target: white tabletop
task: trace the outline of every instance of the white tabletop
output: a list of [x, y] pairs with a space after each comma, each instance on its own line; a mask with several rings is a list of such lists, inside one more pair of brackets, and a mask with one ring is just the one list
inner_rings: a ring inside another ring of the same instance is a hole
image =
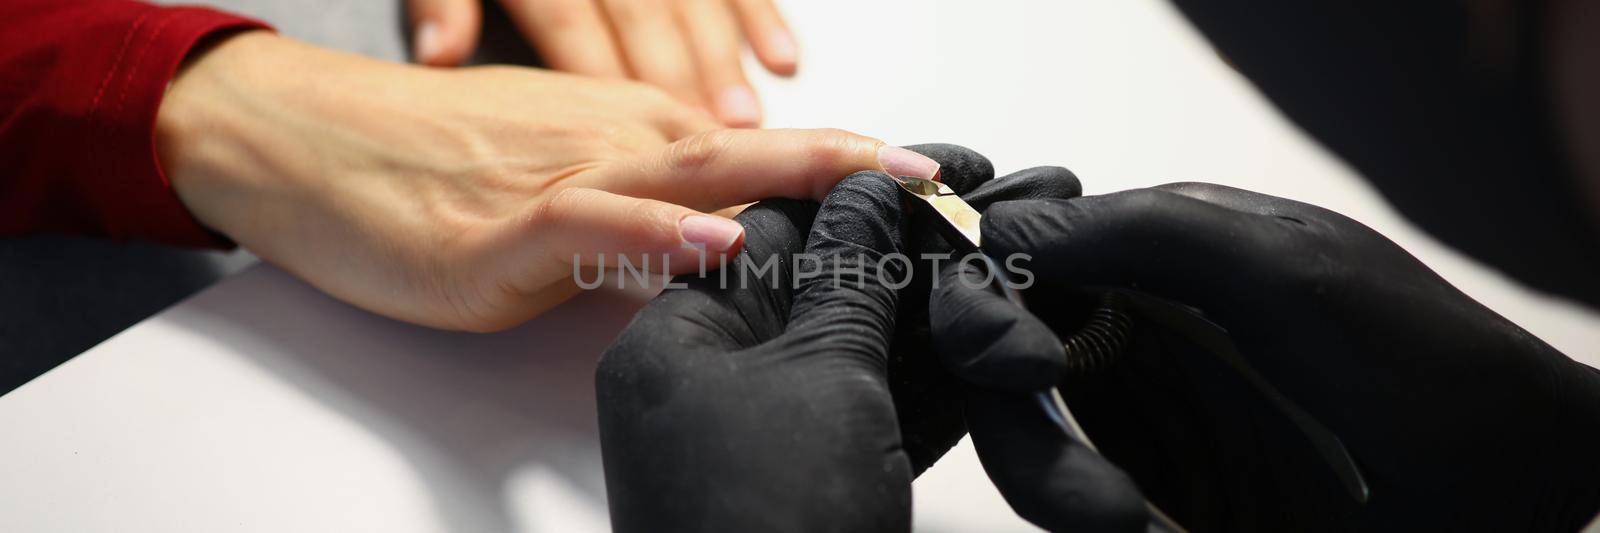
[[[592, 292], [512, 332], [482, 335], [437, 332], [376, 317], [328, 298], [269, 265], [251, 268], [138, 325], [0, 399], [0, 531], [318, 531], [459, 532], [604, 530], [606, 521], [594, 416], [593, 360], [649, 292]], [[1213, 181], [1312, 202], [1346, 213], [1390, 236], [1472, 295], [1581, 361], [1600, 362], [1600, 317], [1562, 302], [1532, 295], [1441, 247], [1397, 218], [1369, 188], [1285, 121], [1214, 55], [1168, 5], [1162, 2], [896, 1], [807, 0], [783, 3], [803, 44], [801, 76], [791, 81], [756, 75], [773, 126], [841, 126], [897, 143], [956, 142], [988, 154], [1002, 172], [1051, 163], [1075, 169], [1091, 194], [1179, 180]], [[964, 442], [914, 485], [918, 530], [1031, 530], [1004, 508]], [[313, 24], [284, 18], [280, 2], [266, 17], [292, 36]]]

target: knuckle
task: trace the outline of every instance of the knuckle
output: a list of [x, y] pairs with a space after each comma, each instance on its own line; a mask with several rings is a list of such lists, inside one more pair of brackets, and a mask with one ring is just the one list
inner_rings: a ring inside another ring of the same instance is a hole
[[652, 84], [634, 80], [604, 80], [611, 90], [615, 91], [613, 95], [625, 101], [634, 102], [645, 110], [660, 113], [671, 113], [678, 112], [684, 105], [663, 88]]
[[665, 17], [668, 13], [666, 0], [603, 0], [602, 5], [614, 23], [626, 26], [637, 23], [646, 22]]
[[671, 114], [686, 111], [685, 105], [662, 87], [641, 83], [635, 83], [637, 91], [636, 97], [645, 103], [647, 107], [661, 113]]
[[806, 155], [811, 162], [828, 163], [850, 159], [855, 153], [858, 147], [866, 138], [845, 130], [835, 128], [816, 129], [810, 133], [806, 149]]
[[601, 0], [600, 4], [614, 23], [625, 24], [636, 22], [644, 18], [647, 11], [642, 0]]
[[552, 29], [564, 29], [578, 27], [586, 23], [589, 4], [584, 0], [550, 0], [533, 11], [537, 14], [538, 20], [542, 20], [545, 26]]
[[1213, 196], [1231, 190], [1226, 187], [1210, 183], [1190, 181], [1183, 181], [1166, 184], [1156, 188], [1190, 196], [1203, 197]]
[[536, 206], [534, 212], [528, 219], [529, 225], [542, 231], [549, 231], [561, 227], [592, 203], [598, 192], [591, 189], [573, 187], [558, 190]]
[[1156, 223], [1162, 221], [1166, 216], [1169, 193], [1153, 189], [1137, 189], [1120, 193], [1118, 197], [1119, 207], [1127, 217], [1144, 223], [1139, 227], [1165, 227]]
[[666, 163], [669, 168], [690, 173], [698, 172], [713, 163], [729, 150], [734, 141], [734, 134], [729, 130], [712, 130], [693, 135], [673, 143], [668, 148]]

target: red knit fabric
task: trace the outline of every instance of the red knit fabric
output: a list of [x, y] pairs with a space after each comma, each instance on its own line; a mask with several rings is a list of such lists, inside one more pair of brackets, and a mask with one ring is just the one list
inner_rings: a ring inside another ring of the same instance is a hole
[[203, 8], [155, 6], [128, 0], [0, 0], [0, 236], [52, 233], [120, 239], [140, 239], [187, 246], [227, 247], [232, 244], [203, 228], [181, 204], [161, 170], [153, 145], [156, 114], [171, 78], [189, 50], [207, 36], [218, 32], [266, 26], [260, 22]]

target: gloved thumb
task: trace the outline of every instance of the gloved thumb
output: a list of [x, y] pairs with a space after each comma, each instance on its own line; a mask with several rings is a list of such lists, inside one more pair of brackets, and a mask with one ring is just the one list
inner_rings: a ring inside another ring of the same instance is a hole
[[963, 257], [943, 269], [930, 295], [929, 320], [937, 352], [948, 371], [969, 383], [985, 388], [1018, 392], [1038, 391], [1055, 385], [1066, 369], [1066, 354], [1061, 340], [1037, 317], [1010, 301], [990, 286], [997, 282], [982, 262]]
[[964, 407], [968, 428], [982, 464], [1004, 498], [1020, 516], [1050, 531], [1142, 531], [1148, 519], [1143, 497], [1132, 479], [1085, 443], [1077, 440], [1046, 416], [1037, 394], [1057, 385], [1066, 367], [1066, 355], [1061, 341], [1042, 321], [989, 287], [993, 281], [983, 262], [967, 260], [945, 267], [930, 297], [930, 321], [938, 354], [948, 370], [968, 383]]
[[481, 25], [481, 7], [478, 0], [408, 0], [407, 7], [412, 35], [413, 60], [431, 66], [457, 66], [466, 61], [471, 54], [479, 36]]
[[882, 365], [894, 327], [898, 289], [910, 280], [910, 258], [903, 253], [904, 211], [897, 185], [886, 173], [866, 171], [847, 176], [825, 198], [808, 235], [805, 252], [794, 257], [792, 278], [797, 288], [790, 315], [789, 332], [795, 342], [817, 343], [866, 357], [866, 363]]
[[1008, 504], [1023, 518], [1049, 531], [1144, 531], [1151, 518], [1142, 494], [1129, 476], [1086, 444], [1075, 439], [1049, 419], [1033, 395], [970, 387], [966, 395], [965, 412], [974, 447], [985, 470]]

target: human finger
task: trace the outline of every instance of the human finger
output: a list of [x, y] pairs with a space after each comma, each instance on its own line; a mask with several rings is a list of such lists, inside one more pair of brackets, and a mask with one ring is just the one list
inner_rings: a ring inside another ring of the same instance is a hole
[[413, 33], [412, 44], [414, 61], [431, 66], [456, 66], [466, 61], [471, 54], [479, 35], [481, 26], [481, 8], [476, 0], [407, 0], [407, 11]]
[[689, 41], [700, 77], [700, 84], [714, 114], [725, 124], [731, 127], [756, 127], [762, 122], [762, 112], [758, 98], [746, 79], [741, 62], [742, 44], [733, 16], [724, 0], [682, 0], [678, 4], [678, 19]]
[[659, 0], [602, 0], [600, 3], [614, 30], [623, 55], [635, 79], [660, 87], [676, 98], [692, 105], [702, 105], [703, 97], [694, 61], [688, 49], [688, 44], [667, 1]]
[[893, 174], [931, 179], [938, 174], [939, 164], [926, 156], [868, 137], [836, 129], [786, 129], [778, 130], [718, 130], [701, 133], [670, 144], [662, 150], [614, 165], [591, 176], [574, 176], [575, 183], [630, 196], [656, 199], [707, 211], [774, 197], [821, 200], [841, 178], [859, 170], [875, 170]]
[[755, 52], [757, 57], [770, 72], [784, 76], [792, 75], [797, 71], [798, 57], [798, 49], [792, 33], [780, 12], [771, 0], [731, 0], [746, 38]]
[[514, 22], [535, 47], [547, 66], [560, 70], [598, 77], [623, 78], [628, 74], [610, 29], [598, 6], [590, 0], [502, 0], [502, 4]]

